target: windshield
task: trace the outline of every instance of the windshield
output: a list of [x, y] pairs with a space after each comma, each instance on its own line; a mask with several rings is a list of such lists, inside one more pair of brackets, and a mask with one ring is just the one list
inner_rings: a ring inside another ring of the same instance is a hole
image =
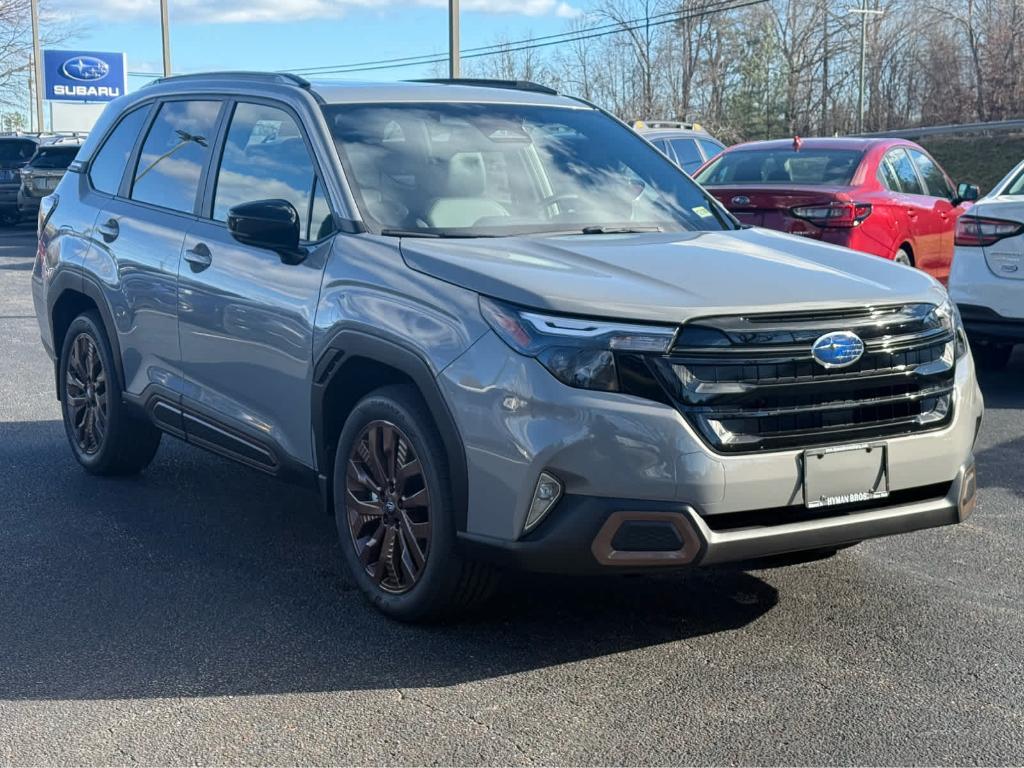
[[863, 156], [861, 151], [853, 150], [803, 148], [799, 150], [781, 148], [777, 149], [754, 149], [736, 150], [720, 155], [695, 178], [700, 183], [707, 186], [753, 184], [849, 185]]
[[9, 165], [18, 165], [27, 162], [35, 151], [36, 145], [33, 141], [19, 140], [0, 140], [0, 164]]
[[400, 103], [328, 106], [325, 112], [360, 210], [368, 223], [384, 232], [441, 236], [491, 236], [553, 232], [722, 230], [736, 226], [708, 195], [638, 135], [594, 109], [501, 104]]
[[45, 147], [39, 149], [36, 155], [31, 161], [30, 166], [36, 169], [52, 169], [63, 170], [67, 168], [77, 155], [78, 147]]

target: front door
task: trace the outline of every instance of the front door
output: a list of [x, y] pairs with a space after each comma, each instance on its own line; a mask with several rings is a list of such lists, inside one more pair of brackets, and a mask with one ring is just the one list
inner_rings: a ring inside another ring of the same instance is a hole
[[[207, 214], [187, 233], [179, 274], [179, 332], [185, 383], [185, 428], [191, 441], [213, 447], [268, 471], [278, 471], [287, 461], [313, 466], [310, 413], [313, 327], [323, 271], [332, 241], [330, 212], [304, 136], [296, 117], [282, 107], [240, 101], [234, 106], [224, 141], [220, 164], [211, 175], [207, 191]], [[276, 252], [236, 242], [225, 225], [230, 207], [261, 199], [284, 199], [299, 211], [307, 257], [299, 264], [285, 264]]]

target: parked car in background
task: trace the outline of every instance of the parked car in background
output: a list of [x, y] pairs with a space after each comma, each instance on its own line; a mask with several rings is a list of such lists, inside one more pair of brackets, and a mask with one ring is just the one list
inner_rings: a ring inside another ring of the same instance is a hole
[[723, 151], [725, 147], [698, 124], [669, 121], [635, 121], [632, 127], [665, 154], [685, 171], [691, 175], [707, 162]]
[[980, 365], [991, 368], [1002, 368], [1007, 364], [1015, 344], [1024, 344], [1024, 161], [959, 219], [955, 242], [956, 246], [949, 286], [951, 296], [958, 306]]
[[839, 138], [797, 139], [754, 142], [731, 147], [701, 168], [695, 177], [743, 223], [833, 243], [917, 267], [945, 283], [949, 275], [957, 220], [969, 202], [978, 197], [978, 188], [965, 183], [956, 188], [942, 168], [919, 145], [900, 139]]
[[34, 136], [18, 134], [0, 135], [0, 225], [9, 226], [17, 223], [20, 218], [18, 207], [18, 192], [21, 185], [20, 170], [28, 163], [35, 153], [39, 144], [39, 139]]
[[38, 212], [41, 199], [53, 191], [71, 163], [75, 158], [81, 145], [81, 138], [58, 138], [40, 143], [29, 163], [20, 170], [20, 184], [17, 194], [17, 207], [20, 218], [34, 217]]

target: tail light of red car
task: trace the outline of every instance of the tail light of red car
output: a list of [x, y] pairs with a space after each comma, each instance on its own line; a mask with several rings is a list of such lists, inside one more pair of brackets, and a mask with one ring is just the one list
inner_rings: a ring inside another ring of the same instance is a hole
[[790, 212], [795, 217], [809, 221], [820, 227], [837, 228], [855, 228], [865, 221], [871, 213], [873, 207], [869, 204], [841, 201], [836, 201], [828, 204], [794, 207]]
[[976, 216], [965, 214], [958, 219], [955, 241], [956, 246], [975, 247], [990, 246], [1002, 239], [1019, 235], [1024, 233], [1024, 225], [1018, 222], [999, 219]]

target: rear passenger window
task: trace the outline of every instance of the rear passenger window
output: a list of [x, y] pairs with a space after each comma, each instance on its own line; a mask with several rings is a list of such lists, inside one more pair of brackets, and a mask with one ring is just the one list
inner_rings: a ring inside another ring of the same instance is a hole
[[193, 212], [200, 178], [209, 156], [221, 103], [214, 101], [177, 101], [163, 103], [145, 139], [135, 171], [131, 199], [182, 212]]
[[705, 156], [705, 158], [709, 160], [713, 158], [723, 151], [723, 147], [715, 142], [709, 140], [697, 139], [697, 141], [701, 148]]
[[94, 157], [90, 165], [89, 178], [94, 189], [112, 195], [117, 193], [129, 158], [149, 113], [149, 106], [128, 113], [116, 126]]
[[879, 166], [878, 174], [879, 181], [888, 189], [895, 192], [902, 192], [899, 180], [891, 164], [888, 156], [885, 156]]
[[886, 156], [898, 180], [901, 191], [905, 193], [921, 195], [925, 194], [913, 165], [905, 149], [897, 149], [890, 152]]
[[910, 150], [911, 156], [927, 188], [927, 194], [936, 197], [950, 199], [954, 198], [954, 192], [946, 180], [944, 173], [930, 157], [919, 151]]
[[679, 165], [688, 173], [692, 173], [698, 169], [704, 162], [703, 158], [694, 140], [690, 139], [674, 139], [670, 142], [678, 160]]
[[302, 239], [316, 240], [324, 219], [322, 205], [317, 213], [320, 221], [311, 227], [309, 223], [315, 176], [313, 164], [298, 125], [286, 111], [270, 106], [240, 102], [236, 107], [231, 121], [217, 178], [213, 215], [214, 220], [225, 221], [230, 207], [260, 199], [283, 199], [294, 205], [303, 224]]

